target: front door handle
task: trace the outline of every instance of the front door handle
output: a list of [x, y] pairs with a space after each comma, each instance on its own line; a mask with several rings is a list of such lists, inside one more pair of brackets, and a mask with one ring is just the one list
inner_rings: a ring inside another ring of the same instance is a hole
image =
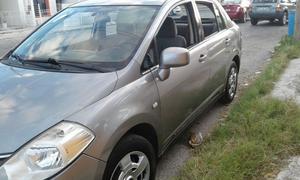
[[225, 44], [228, 45], [230, 44], [231, 40], [230, 38], [226, 38], [225, 40]]
[[202, 63], [204, 63], [206, 61], [207, 55], [203, 54], [201, 54], [199, 58], [199, 62]]

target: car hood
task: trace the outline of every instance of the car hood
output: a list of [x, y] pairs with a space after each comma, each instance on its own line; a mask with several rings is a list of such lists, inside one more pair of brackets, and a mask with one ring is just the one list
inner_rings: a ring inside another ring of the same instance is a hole
[[116, 72], [106, 73], [70, 73], [50, 72], [31, 70], [19, 68], [11, 67], [0, 63], [0, 143], [0, 154], [11, 153], [15, 151], [21, 146], [45, 130], [61, 121], [68, 116], [80, 110], [89, 105], [110, 94], [113, 90], [117, 81], [117, 77]]

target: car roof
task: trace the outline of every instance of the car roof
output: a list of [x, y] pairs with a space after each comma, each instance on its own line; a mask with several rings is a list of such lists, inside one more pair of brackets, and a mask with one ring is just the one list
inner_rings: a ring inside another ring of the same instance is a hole
[[160, 6], [164, 4], [164, 3], [169, 0], [87, 0], [73, 5], [73, 7], [82, 6], [89, 6], [106, 5], [158, 5]]
[[[183, 0], [87, 0], [75, 4], [71, 7], [86, 6], [91, 6], [108, 5], [151, 5], [162, 6], [164, 3], [169, 2], [176, 2], [185, 1]], [[194, 0], [196, 1], [212, 3], [215, 1], [213, 0]]]

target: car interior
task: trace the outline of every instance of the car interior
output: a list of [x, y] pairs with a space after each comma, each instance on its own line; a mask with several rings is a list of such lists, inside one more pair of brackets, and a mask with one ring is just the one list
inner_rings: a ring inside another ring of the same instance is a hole
[[[192, 21], [188, 15], [188, 8], [184, 5], [182, 5], [177, 7], [170, 12], [168, 17], [166, 18], [157, 35], [156, 40], [152, 44], [149, 49], [147, 55], [146, 55], [142, 66], [140, 71], [144, 71], [158, 64], [158, 60], [163, 50], [170, 47], [181, 47], [186, 48], [191, 46], [195, 43], [192, 25]], [[217, 32], [218, 32], [218, 25], [215, 13], [212, 4], [205, 4], [199, 3], [197, 5], [201, 18], [203, 29], [204, 38], [209, 36]], [[156, 51], [159, 57], [155, 57]]]
[[[151, 45], [145, 58], [141, 70], [143, 71], [148, 69], [157, 64], [161, 54], [164, 49], [171, 47], [179, 47], [186, 48], [194, 44], [194, 36], [192, 26], [192, 21], [188, 15], [187, 7], [184, 5], [182, 5], [177, 7], [169, 13], [169, 16], [165, 20], [160, 29], [156, 37], [155, 42]], [[156, 51], [159, 57], [155, 57], [155, 53]]]

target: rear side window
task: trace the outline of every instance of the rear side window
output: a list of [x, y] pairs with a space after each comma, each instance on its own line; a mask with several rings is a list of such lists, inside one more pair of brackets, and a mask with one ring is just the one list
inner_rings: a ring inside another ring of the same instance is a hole
[[197, 3], [197, 7], [200, 15], [205, 38], [217, 32], [218, 32], [218, 24], [216, 16], [213, 9], [213, 5], [211, 4], [206, 4], [198, 2]]
[[197, 2], [197, 7], [201, 18], [204, 34], [205, 37], [209, 36], [219, 31], [221, 31], [224, 29], [226, 29], [226, 25], [224, 19], [224, 18], [218, 8], [211, 3], [207, 3]]
[[219, 30], [220, 31], [224, 29], [226, 29], [226, 25], [225, 24], [224, 19], [221, 14], [219, 10], [219, 9], [214, 6], [216, 16], [218, 24]]

